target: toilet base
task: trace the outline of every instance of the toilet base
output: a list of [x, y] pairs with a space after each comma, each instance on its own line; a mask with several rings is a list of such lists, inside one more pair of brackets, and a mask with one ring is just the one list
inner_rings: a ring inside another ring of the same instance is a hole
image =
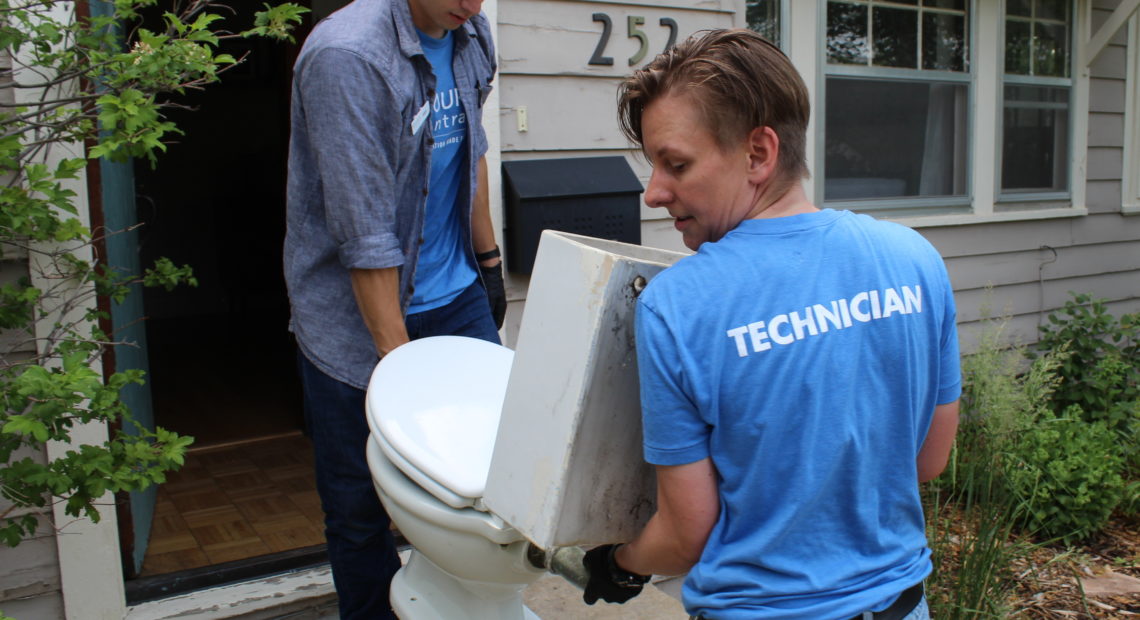
[[527, 584], [494, 584], [464, 580], [445, 572], [413, 548], [407, 562], [395, 575], [391, 584], [390, 601], [397, 616], [402, 620], [541, 620], [522, 603], [522, 592]]

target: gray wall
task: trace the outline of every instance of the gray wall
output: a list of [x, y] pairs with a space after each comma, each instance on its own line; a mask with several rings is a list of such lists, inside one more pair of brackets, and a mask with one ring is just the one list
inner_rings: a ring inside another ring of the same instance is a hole
[[[1010, 336], [1024, 342], [1036, 341], [1038, 322], [1068, 299], [1068, 291], [1085, 292], [1110, 300], [1109, 309], [1116, 314], [1140, 310], [1140, 216], [1121, 215], [1121, 200], [1127, 37], [1125, 26], [1092, 65], [1088, 137], [1087, 216], [1042, 220], [919, 228], [945, 257], [957, 294], [964, 347], [970, 347], [984, 309], [992, 315], [1010, 314]], [[619, 79], [633, 69], [626, 60], [637, 43], [626, 36], [625, 15], [644, 15], [651, 42], [649, 58], [656, 52], [659, 16], [672, 16], [680, 23], [682, 36], [698, 28], [733, 25], [736, 3], [728, 1], [674, 2], [667, 8], [646, 7], [647, 0], [576, 2], [553, 0], [499, 0], [499, 28], [502, 160], [614, 154], [624, 154], [644, 184], [651, 170], [618, 133], [615, 118], [615, 88]], [[684, 251], [670, 221], [642, 205], [642, 244]], [[590, 21], [591, 12], [607, 12], [613, 19], [613, 31], [606, 54], [615, 58], [610, 68], [585, 64], [598, 40], [601, 25]], [[1094, 0], [1092, 33], [1107, 19], [1119, 0]], [[517, 131], [517, 108], [527, 106], [528, 132]], [[526, 278], [514, 278], [512, 298], [525, 297]]]
[[[992, 315], [1010, 314], [1010, 336], [1028, 343], [1037, 340], [1037, 327], [1050, 311], [1063, 306], [1071, 291], [1109, 300], [1108, 309], [1114, 314], [1140, 311], [1140, 216], [1121, 214], [1121, 188], [1125, 115], [1125, 92], [1127, 29], [1125, 25], [1091, 66], [1088, 136], [1087, 216], [1063, 219], [921, 229], [946, 260], [957, 295], [960, 328], [967, 348], [973, 341], [983, 309], [988, 308]], [[1110, 16], [1117, 0], [1094, 1], [1092, 33]]]

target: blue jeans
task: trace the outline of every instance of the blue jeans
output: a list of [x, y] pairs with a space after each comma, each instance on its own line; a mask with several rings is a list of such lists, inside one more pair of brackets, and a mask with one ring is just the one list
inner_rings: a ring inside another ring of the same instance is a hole
[[[377, 497], [365, 456], [369, 432], [365, 416], [365, 391], [328, 377], [299, 352], [298, 363], [303, 392], [306, 429], [313, 443], [316, 467], [316, 481], [325, 518], [327, 548], [342, 619], [396, 619], [389, 604], [389, 588], [392, 577], [400, 566], [388, 517]], [[489, 304], [481, 286], [476, 282], [447, 306], [407, 317], [408, 335], [413, 339], [437, 335], [464, 335], [499, 343], [498, 334], [490, 314]]]

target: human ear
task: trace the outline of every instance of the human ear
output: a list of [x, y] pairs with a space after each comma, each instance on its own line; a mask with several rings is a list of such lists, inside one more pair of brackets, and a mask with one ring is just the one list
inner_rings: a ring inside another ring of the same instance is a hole
[[753, 129], [748, 136], [746, 143], [748, 162], [748, 176], [750, 181], [758, 185], [764, 184], [774, 178], [777, 168], [779, 149], [779, 138], [771, 127], [764, 126]]

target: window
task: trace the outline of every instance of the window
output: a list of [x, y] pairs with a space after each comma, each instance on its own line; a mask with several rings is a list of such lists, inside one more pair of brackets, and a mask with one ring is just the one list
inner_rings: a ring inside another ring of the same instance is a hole
[[971, 65], [969, 42], [970, 15], [967, 0], [834, 0], [826, 3], [826, 91], [824, 121], [824, 199], [829, 202], [875, 199], [875, 206], [903, 208], [917, 205], [923, 199], [940, 198], [942, 204], [968, 204], [969, 116]]
[[1067, 0], [1006, 0], [1001, 149], [1000, 187], [1003, 200], [1028, 196], [1038, 198], [1043, 194], [1065, 194], [1069, 188], [1071, 57], [1071, 9]]
[[777, 46], [781, 46], [780, 17], [780, 8], [781, 0], [746, 0], [746, 19], [748, 28], [760, 34]]

